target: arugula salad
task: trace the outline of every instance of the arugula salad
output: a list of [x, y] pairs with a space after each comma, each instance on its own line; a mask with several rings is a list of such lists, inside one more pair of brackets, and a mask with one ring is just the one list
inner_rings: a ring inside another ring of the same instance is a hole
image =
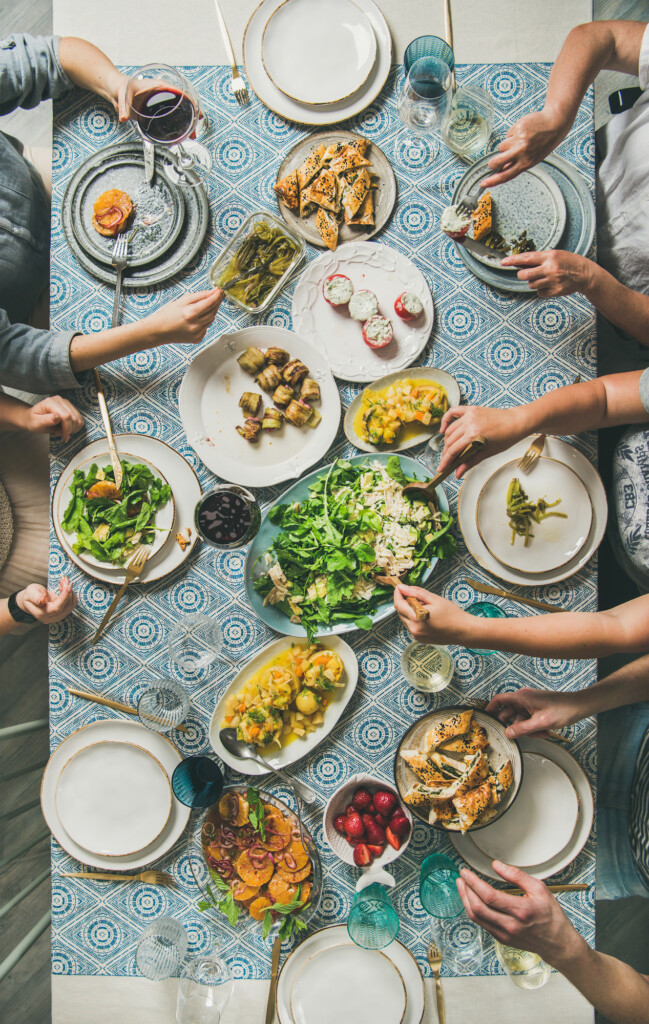
[[403, 486], [412, 480], [405, 475], [398, 456], [391, 456], [385, 465], [368, 460], [361, 464], [338, 460], [310, 488], [309, 499], [297, 503], [277, 505], [269, 511], [269, 520], [282, 529], [263, 558], [265, 572], [253, 581], [257, 592], [291, 619], [305, 627], [309, 640], [319, 631], [341, 622], [353, 622], [357, 628], [371, 629], [373, 612], [392, 595], [392, 589], [376, 582], [373, 575], [396, 575], [411, 585], [419, 582], [432, 557], [442, 558], [454, 552], [456, 543], [450, 531], [454, 519], [448, 513], [433, 509], [426, 503], [403, 496]]
[[165, 505], [171, 497], [170, 487], [159, 478], [145, 465], [122, 461], [123, 478], [121, 489], [116, 488], [112, 465], [101, 468], [94, 462], [86, 474], [82, 469], [75, 470], [70, 488], [72, 497], [62, 520], [63, 531], [77, 534], [72, 550], [77, 554], [87, 552], [102, 562], [118, 565], [124, 564], [139, 544], [153, 544], [156, 532], [155, 521], [156, 511]]

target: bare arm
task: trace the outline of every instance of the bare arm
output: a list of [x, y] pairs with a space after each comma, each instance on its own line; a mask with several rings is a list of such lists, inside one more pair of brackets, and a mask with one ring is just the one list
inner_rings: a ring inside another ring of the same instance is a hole
[[[493, 649], [536, 657], [565, 658], [599, 658], [613, 653], [646, 651], [649, 647], [649, 595], [645, 595], [606, 611], [587, 613], [570, 612], [499, 619], [480, 618], [472, 615], [450, 602], [421, 588], [400, 585], [395, 591], [394, 603], [401, 620], [418, 642], [440, 644], [456, 643], [471, 649]], [[429, 618], [421, 622], [404, 599], [414, 595], [429, 611]]]
[[607, 69], [637, 75], [641, 45], [646, 22], [619, 21], [595, 21], [577, 26], [569, 33], [551, 72], [543, 110], [525, 116], [510, 129], [496, 156], [489, 163], [492, 172], [481, 184], [485, 187], [491, 187], [511, 179], [545, 158], [568, 134], [585, 93], [600, 70]]
[[118, 71], [110, 59], [98, 48], [86, 40], [75, 37], [63, 37], [60, 42], [59, 59], [69, 78], [78, 86], [93, 92], [108, 100], [119, 114], [121, 120], [126, 119], [127, 113], [124, 99], [128, 82], [128, 76]]
[[[472, 460], [471, 465], [508, 448], [513, 444], [530, 434], [541, 432], [548, 434], [567, 435], [618, 425], [648, 422], [649, 416], [640, 399], [639, 382], [643, 371], [633, 371], [628, 373], [612, 374], [590, 381], [553, 390], [531, 403], [505, 410], [473, 406], [458, 406], [447, 411], [442, 420], [440, 428], [445, 437], [444, 451], [439, 466], [441, 471], [474, 438], [481, 434], [487, 438], [488, 443], [477, 459]], [[467, 469], [466, 464], [457, 470], [458, 478]]]

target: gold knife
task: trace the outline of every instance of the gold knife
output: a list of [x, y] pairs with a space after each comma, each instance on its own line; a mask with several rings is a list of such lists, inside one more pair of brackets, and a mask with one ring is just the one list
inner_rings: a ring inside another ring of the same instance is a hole
[[[453, 48], [453, 37], [451, 13], [450, 4], [450, 0], [445, 0], [445, 33], [446, 41], [452, 50]], [[456, 88], [455, 71], [454, 68], [451, 73], [451, 78], [452, 92], [455, 93]]]
[[[577, 884], [549, 885], [546, 887], [550, 892], [557, 893], [577, 892], [586, 891], [590, 888], [590, 885], [581, 883]], [[499, 892], [503, 892], [509, 895], [525, 895], [524, 891], [519, 888], [510, 888], [506, 889], [498, 889]]]
[[277, 977], [282, 941], [279, 935], [275, 938], [272, 949], [271, 964], [271, 978], [266, 1013], [265, 1024], [272, 1024], [275, 1015], [276, 997]]
[[[68, 688], [68, 692], [72, 695], [125, 713], [137, 716], [137, 709], [129, 705], [119, 702], [85, 691], [78, 690], [73, 688]], [[187, 726], [180, 724], [174, 728], [187, 733]]]
[[542, 610], [552, 612], [562, 612], [565, 610], [558, 606], [516, 594], [497, 588], [484, 585], [479, 582], [469, 577], [465, 577], [464, 582], [480, 593], [506, 598], [510, 600]]
[[107, 405], [102, 383], [98, 372], [95, 368], [93, 369], [97, 393], [98, 402], [105, 434], [107, 440], [114, 473], [115, 484], [119, 490], [121, 488], [123, 472], [117, 451], [113, 434]]

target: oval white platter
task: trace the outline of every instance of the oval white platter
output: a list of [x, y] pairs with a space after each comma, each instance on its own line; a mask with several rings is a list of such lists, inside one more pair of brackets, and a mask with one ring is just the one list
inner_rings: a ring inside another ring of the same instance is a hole
[[[348, 242], [310, 262], [298, 280], [292, 299], [293, 326], [298, 333], [324, 354], [333, 373], [339, 379], [367, 383], [411, 365], [424, 349], [429, 339], [434, 324], [434, 304], [427, 282], [414, 263], [401, 253], [387, 245], [371, 242]], [[392, 341], [382, 349], [372, 349], [362, 340], [362, 323], [352, 320], [346, 307], [334, 307], [323, 298], [322, 289], [324, 279], [334, 273], [344, 274], [350, 278], [356, 290], [367, 289], [377, 294], [379, 312], [392, 322], [394, 333]], [[413, 292], [421, 301], [425, 310], [415, 321], [405, 322], [394, 312], [394, 301], [404, 291]]]
[[[339, 103], [359, 90], [367, 80], [373, 68], [377, 52], [377, 42], [370, 20], [352, 0], [327, 0], [326, 6], [319, 0], [285, 0], [269, 17], [262, 36], [262, 59], [267, 75], [280, 91], [297, 102], [312, 105]], [[316, 47], [305, 46], [306, 39], [317, 39]]]
[[[330, 703], [324, 714], [324, 723], [307, 736], [298, 739], [281, 748], [273, 748], [273, 752], [263, 755], [271, 766], [283, 768], [294, 763], [317, 748], [334, 728], [352, 697], [358, 681], [358, 663], [355, 653], [349, 645], [339, 637], [332, 635], [322, 639], [323, 646], [339, 654], [344, 664], [344, 686], [335, 689]], [[284, 637], [273, 642], [265, 647], [239, 671], [223, 694], [215, 708], [210, 724], [209, 737], [213, 749], [228, 766], [247, 775], [263, 775], [268, 774], [265, 768], [251, 760], [242, 760], [235, 757], [224, 748], [219, 737], [225, 712], [227, 698], [239, 691], [252, 675], [279, 653], [294, 645], [307, 646], [306, 640]]]
[[[394, 452], [407, 450], [425, 442], [437, 431], [439, 424], [420, 430], [418, 434], [404, 441], [397, 440], [393, 444], [377, 446], [370, 443], [359, 436], [354, 427], [354, 421], [363, 403], [363, 391], [352, 401], [345, 414], [343, 424], [344, 431], [349, 441], [361, 450], [370, 453], [387, 451]], [[382, 390], [389, 387], [405, 377], [438, 383], [444, 387], [448, 396], [449, 408], [459, 405], [461, 400], [460, 387], [455, 378], [443, 370], [426, 366], [424, 367], [411, 367], [406, 371], [395, 371], [373, 382], [368, 386], [368, 390]]]
[[[187, 369], [180, 388], [179, 409], [182, 422], [189, 443], [208, 468], [225, 480], [254, 487], [268, 486], [298, 477], [325, 455], [336, 436], [340, 419], [340, 396], [328, 365], [321, 352], [297, 334], [280, 327], [254, 326], [222, 336], [199, 353]], [[275, 346], [288, 350], [292, 358], [301, 358], [320, 387], [321, 399], [313, 404], [323, 418], [316, 428], [298, 427], [286, 422], [278, 431], [262, 431], [260, 439], [254, 444], [245, 440], [236, 432], [236, 426], [244, 423], [245, 415], [237, 404], [244, 390], [261, 394], [264, 408], [272, 407], [272, 397], [257, 386], [254, 377], [240, 368], [237, 359], [250, 345], [264, 349]]]

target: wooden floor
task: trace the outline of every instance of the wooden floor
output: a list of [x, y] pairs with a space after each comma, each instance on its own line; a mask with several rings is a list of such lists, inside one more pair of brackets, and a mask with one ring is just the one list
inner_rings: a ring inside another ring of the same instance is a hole
[[[47, 632], [38, 628], [24, 635], [0, 638], [0, 724], [7, 725], [48, 717]], [[0, 1020], [12, 1024], [43, 1024], [50, 1019], [50, 949], [48, 929], [0, 986]], [[635, 899], [597, 904], [597, 948], [619, 957], [645, 973], [649, 973], [649, 901]], [[40, 770], [4, 783], [3, 777], [18, 767], [43, 763], [48, 755], [47, 733], [39, 732], [0, 745], [0, 815], [29, 803], [38, 797]], [[0, 931], [0, 962], [49, 907], [49, 882], [45, 882], [3, 919]], [[4, 0], [0, 7], [0, 39], [13, 30], [44, 34], [51, 33], [51, 5], [49, 0]], [[49, 843], [45, 840], [0, 873], [0, 906], [14, 896], [49, 864]], [[21, 111], [3, 120], [2, 128], [32, 145], [47, 145], [51, 137], [51, 103], [47, 103], [33, 111]], [[34, 840], [45, 829], [38, 807], [8, 821], [0, 819], [0, 860], [23, 843]], [[595, 17], [600, 19], [617, 17], [646, 19], [647, 13], [645, 0], [595, 0]], [[608, 117], [607, 97], [610, 92], [629, 82], [627, 77], [605, 72], [596, 83], [596, 125], [601, 125]], [[615, 577], [614, 567], [604, 564], [603, 577]]]

